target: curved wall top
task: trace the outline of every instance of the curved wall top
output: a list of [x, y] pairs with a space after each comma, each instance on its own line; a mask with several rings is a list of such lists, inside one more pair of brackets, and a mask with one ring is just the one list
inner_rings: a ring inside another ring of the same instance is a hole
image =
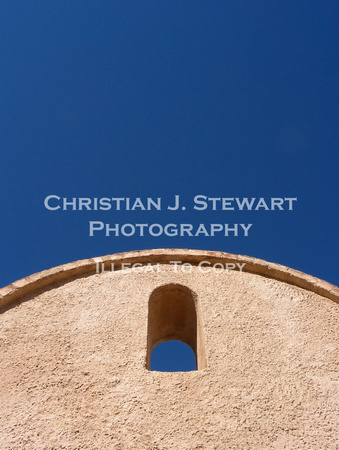
[[103, 263], [108, 266], [112, 262], [116, 271], [122, 268], [122, 264], [133, 264], [138, 263], [143, 265], [160, 263], [169, 264], [174, 261], [179, 261], [193, 265], [197, 265], [203, 261], [213, 264], [217, 263], [226, 264], [243, 264], [242, 271], [257, 274], [264, 277], [271, 278], [311, 291], [339, 303], [339, 288], [325, 281], [282, 265], [251, 257], [216, 251], [211, 251], [184, 249], [155, 249], [151, 250], [132, 251], [77, 261], [62, 265], [28, 276], [0, 289], [0, 309], [28, 295], [32, 295], [36, 291], [59, 282], [67, 282], [67, 280], [95, 274]]
[[[24, 449], [50, 448], [175, 450], [212, 449], [334, 449], [338, 444], [338, 349], [339, 289], [326, 282], [286, 267], [253, 258], [225, 253], [182, 249], [157, 249], [117, 254], [71, 263], [32, 275], [0, 290], [0, 304], [4, 306], [0, 315], [0, 385], [1, 421], [0, 448]], [[151, 353], [158, 343], [173, 339], [187, 343], [195, 354], [197, 370], [168, 372], [150, 369]], [[203, 260], [205, 268], [210, 264], [241, 266], [242, 270], [217, 271], [212, 268], [201, 270]], [[140, 271], [123, 270], [127, 263], [145, 265]], [[172, 260], [192, 265], [173, 268]], [[114, 273], [102, 273], [101, 263], [105, 263], [104, 272], [111, 272], [110, 263], [114, 263]]]

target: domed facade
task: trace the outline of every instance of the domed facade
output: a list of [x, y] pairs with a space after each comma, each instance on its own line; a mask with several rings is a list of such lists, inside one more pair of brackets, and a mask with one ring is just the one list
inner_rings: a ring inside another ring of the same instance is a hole
[[[75, 262], [33, 275], [0, 290], [0, 386], [1, 420], [0, 447], [6, 449], [273, 449], [338, 449], [338, 433], [338, 347], [339, 289], [329, 283], [286, 267], [253, 258], [225, 253], [194, 250], [158, 249], [119, 254]], [[150, 356], [157, 343], [174, 339], [181, 340], [190, 346], [195, 354], [197, 369], [187, 372], [161, 372], [150, 370]]]

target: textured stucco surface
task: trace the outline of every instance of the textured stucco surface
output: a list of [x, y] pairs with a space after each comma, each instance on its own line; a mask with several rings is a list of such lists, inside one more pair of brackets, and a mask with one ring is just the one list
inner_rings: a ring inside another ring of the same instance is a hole
[[[0, 448], [13, 449], [226, 449], [338, 449], [339, 445], [338, 332], [339, 307], [335, 302], [316, 293], [275, 279], [248, 272], [201, 273], [195, 266], [191, 273], [175, 272], [170, 264], [160, 264], [162, 272], [132, 273], [125, 271], [95, 274], [59, 281], [19, 299], [23, 301], [5, 309], [0, 316]], [[155, 288], [170, 283], [182, 284], [194, 291], [206, 354], [207, 368], [185, 373], [161, 373], [145, 369], [147, 341], [148, 299]]]

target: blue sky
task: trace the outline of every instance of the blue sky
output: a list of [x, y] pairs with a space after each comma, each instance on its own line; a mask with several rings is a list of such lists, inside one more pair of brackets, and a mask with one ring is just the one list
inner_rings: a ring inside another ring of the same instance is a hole
[[[339, 4], [334, 1], [283, 2], [223, 1], [58, 1], [2, 2], [0, 6], [1, 82], [0, 118], [1, 178], [1, 262], [0, 285], [4, 286], [29, 274], [75, 260], [130, 250], [168, 247], [216, 250], [252, 256], [289, 266], [339, 285], [337, 259], [338, 251], [338, 28]], [[193, 223], [253, 223], [248, 237], [188, 237], [106, 237], [101, 234], [89, 237], [89, 220], [110, 223]], [[165, 205], [177, 194], [188, 208], [184, 211], [48, 211], [44, 206], [45, 197], [52, 194], [62, 197], [100, 197], [162, 198]], [[298, 197], [293, 211], [199, 211], [192, 209], [195, 194], [209, 197], [244, 198]]]

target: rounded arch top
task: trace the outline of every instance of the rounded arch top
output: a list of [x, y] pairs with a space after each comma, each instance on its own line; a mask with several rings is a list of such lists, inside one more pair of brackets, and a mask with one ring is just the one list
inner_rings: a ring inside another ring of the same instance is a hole
[[97, 265], [114, 263], [116, 271], [121, 269], [123, 264], [144, 264], [155, 263], [170, 264], [173, 260], [196, 265], [203, 261], [213, 264], [218, 263], [233, 263], [244, 264], [242, 271], [252, 273], [300, 287], [315, 293], [339, 303], [339, 288], [323, 280], [285, 266], [252, 257], [216, 251], [195, 250], [187, 249], [154, 249], [148, 250], [134, 251], [81, 260], [62, 265], [28, 276], [0, 289], [0, 309], [25, 296], [33, 294], [56, 283], [65, 282], [71, 279], [97, 274]]
[[149, 297], [148, 308], [148, 336], [146, 366], [149, 370], [150, 364], [151, 354], [154, 348], [160, 343], [172, 340], [178, 340], [188, 345], [194, 352], [198, 368], [203, 368], [206, 366], [205, 353], [202, 342], [202, 336], [199, 317], [196, 293], [186, 286], [182, 284], [174, 283], [168, 283], [157, 287], [151, 293]]

